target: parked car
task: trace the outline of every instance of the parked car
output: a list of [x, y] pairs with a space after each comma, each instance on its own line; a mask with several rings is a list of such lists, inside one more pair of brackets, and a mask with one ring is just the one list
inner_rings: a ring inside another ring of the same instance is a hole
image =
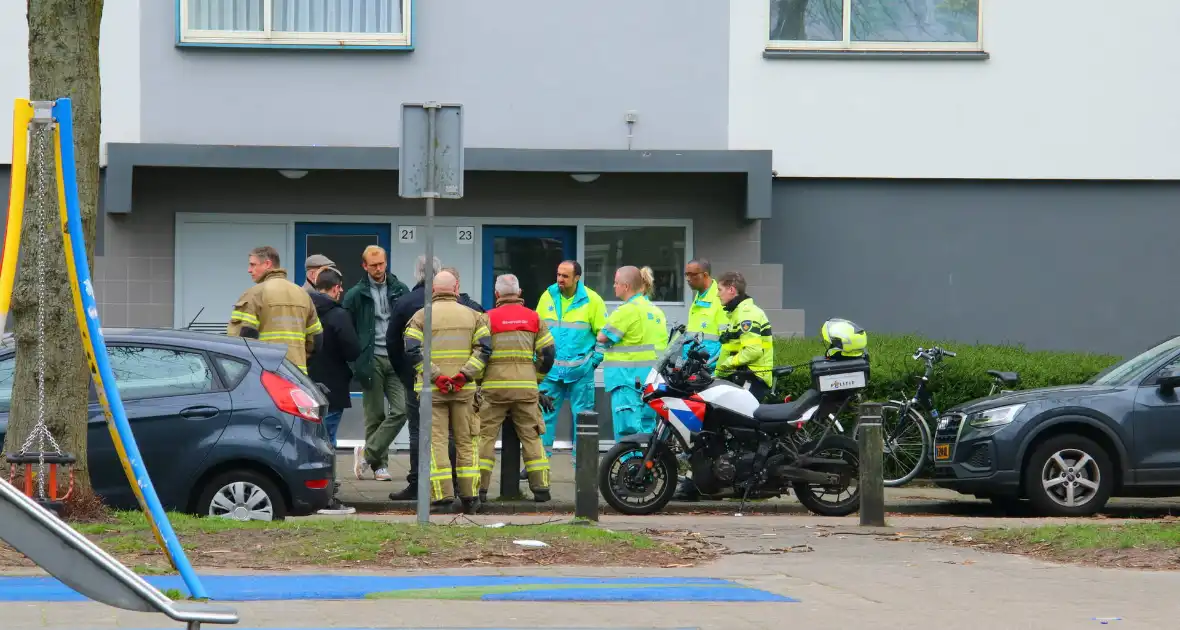
[[[333, 488], [335, 455], [321, 420], [327, 405], [324, 395], [285, 355], [285, 346], [202, 332], [161, 329], [104, 329], [111, 365], [138, 448], [164, 509], [244, 520], [275, 520], [313, 513], [329, 504]], [[90, 396], [87, 454], [91, 484], [107, 505], [122, 509], [139, 509], [118, 457], [92, 382]], [[15, 365], [15, 344], [9, 335], [0, 346], [0, 440], [7, 429]]]
[[1101, 510], [1111, 496], [1180, 496], [1180, 363], [1180, 336], [1174, 336], [1137, 355], [1120, 362], [1081, 385], [1044, 388], [997, 395], [960, 405], [940, 417], [935, 432], [935, 481], [939, 486], [989, 499], [1002, 506], [1011, 507], [1020, 499], [1027, 499], [1036, 512], [1046, 515], [1069, 516], [1091, 515]]

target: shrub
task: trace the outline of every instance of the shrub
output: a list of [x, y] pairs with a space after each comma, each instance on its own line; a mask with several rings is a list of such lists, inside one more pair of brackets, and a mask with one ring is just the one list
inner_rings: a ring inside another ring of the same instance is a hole
[[[1019, 345], [972, 345], [950, 341], [933, 340], [913, 335], [869, 334], [871, 380], [865, 394], [865, 400], [881, 401], [912, 396], [925, 363], [911, 357], [918, 347], [929, 348], [935, 345], [958, 354], [955, 358], [948, 357], [936, 366], [930, 382], [935, 408], [942, 410], [987, 395], [993, 381], [986, 371], [995, 370], [1018, 372], [1020, 377], [1019, 389], [1076, 384], [1083, 382], [1122, 359], [1112, 355], [1027, 350]], [[810, 358], [824, 354], [820, 337], [775, 339], [775, 365], [796, 365], [809, 363]], [[807, 368], [797, 370], [779, 385], [783, 392], [797, 396], [809, 387], [811, 376]]]

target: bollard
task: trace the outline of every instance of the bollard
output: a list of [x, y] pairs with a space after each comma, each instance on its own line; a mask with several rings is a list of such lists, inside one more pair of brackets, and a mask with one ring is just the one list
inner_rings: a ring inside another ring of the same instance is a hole
[[859, 462], [860, 526], [885, 527], [883, 468], [882, 403], [860, 403], [857, 428], [858, 438]]
[[501, 430], [501, 467], [500, 498], [517, 499], [523, 497], [520, 487], [521, 453], [521, 445], [510, 412], [506, 417]]
[[582, 411], [577, 414], [575, 422], [576, 457], [575, 478], [575, 518], [598, 521], [599, 515], [598, 488], [599, 436], [599, 418], [596, 411]]

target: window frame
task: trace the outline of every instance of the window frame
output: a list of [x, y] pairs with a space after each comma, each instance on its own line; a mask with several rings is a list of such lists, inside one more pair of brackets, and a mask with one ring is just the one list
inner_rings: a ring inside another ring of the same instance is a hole
[[851, 41], [851, 30], [852, 0], [843, 0], [842, 27], [843, 40], [839, 41], [774, 40], [769, 38], [771, 13], [771, 0], [767, 0], [766, 7], [764, 33], [767, 39], [766, 51], [846, 51], [927, 52], [978, 52], [983, 50], [985, 5], [988, 0], [978, 0], [979, 6], [977, 17], [977, 36], [975, 42], [900, 42], [878, 41]]
[[[587, 249], [585, 241], [585, 228], [608, 228], [631, 227], [643, 228], [650, 227], [667, 227], [680, 229], [684, 231], [685, 245], [685, 264], [695, 256], [692, 246], [693, 231], [691, 225], [679, 222], [660, 222], [649, 224], [637, 223], [624, 219], [605, 219], [580, 226], [581, 237], [578, 244], [578, 259], [584, 268], [587, 264]], [[688, 285], [687, 281], [683, 281], [682, 292], [682, 299], [678, 301], [661, 301], [651, 300], [652, 304], [661, 307], [688, 307], [692, 300], [693, 291]], [[613, 289], [608, 289], [608, 294], [599, 293], [609, 312], [625, 303], [613, 295]]]
[[207, 47], [299, 49], [396, 50], [411, 51], [414, 47], [415, 24], [414, 11], [418, 0], [401, 0], [402, 32], [397, 34], [385, 33], [309, 33], [276, 31], [272, 30], [272, 0], [263, 0], [263, 31], [222, 31], [190, 29], [188, 25], [188, 5], [191, 0], [176, 0], [176, 46]]

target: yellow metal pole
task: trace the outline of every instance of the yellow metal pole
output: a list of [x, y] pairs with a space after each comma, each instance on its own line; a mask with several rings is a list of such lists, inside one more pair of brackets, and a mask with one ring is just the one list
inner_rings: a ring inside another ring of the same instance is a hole
[[9, 201], [3, 248], [3, 257], [0, 263], [0, 336], [2, 336], [10, 309], [18, 259], [25, 204], [28, 152], [29, 125], [34, 115], [33, 105], [26, 99], [15, 99], [13, 126], [13, 150], [12, 154]]

